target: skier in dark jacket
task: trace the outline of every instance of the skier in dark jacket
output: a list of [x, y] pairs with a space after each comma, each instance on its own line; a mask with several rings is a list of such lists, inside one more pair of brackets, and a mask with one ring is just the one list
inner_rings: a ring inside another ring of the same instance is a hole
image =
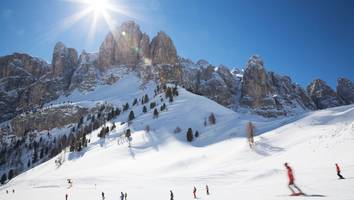
[[65, 200], [68, 200], [68, 194], [65, 195]]
[[[294, 178], [293, 172], [291, 167], [287, 164], [289, 163], [285, 163], [284, 166], [286, 167], [289, 180], [288, 186], [292, 193], [292, 195], [299, 194], [304, 194], [301, 190], [294, 182], [295, 179]], [[298, 191], [298, 193], [296, 193], [294, 189], [292, 187], [296, 188]]]
[[196, 192], [197, 190], [195, 186], [194, 185], [193, 192], [194, 199], [198, 198], [196, 196]]
[[101, 194], [102, 196], [102, 200], [104, 200], [105, 199], [105, 195], [103, 191]]
[[174, 200], [174, 195], [171, 189], [170, 191], [170, 200]]
[[207, 184], [206, 187], [206, 194], [209, 195], [210, 193], [209, 192], [209, 188]]
[[345, 178], [341, 175], [341, 171], [339, 165], [336, 163], [335, 163], [337, 174], [340, 179], [344, 179]]
[[124, 200], [124, 195], [122, 191], [121, 194], [120, 199], [123, 200]]

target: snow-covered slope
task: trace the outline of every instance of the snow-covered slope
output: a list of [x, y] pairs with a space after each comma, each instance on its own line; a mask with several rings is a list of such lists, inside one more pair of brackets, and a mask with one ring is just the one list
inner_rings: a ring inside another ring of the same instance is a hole
[[[101, 199], [101, 192], [105, 192], [106, 199], [119, 199], [120, 191], [127, 192], [130, 200], [151, 199], [169, 199], [169, 190], [173, 190], [176, 199], [192, 199], [192, 190], [195, 185], [198, 190], [197, 195], [199, 199], [222, 199], [226, 200], [243, 199], [291, 199], [287, 186], [287, 177], [282, 163], [287, 162], [293, 167], [298, 185], [309, 195], [322, 196], [326, 199], [354, 199], [353, 187], [354, 183], [354, 105], [307, 113], [293, 118], [265, 119], [261, 117], [236, 113], [204, 97], [193, 94], [179, 87], [179, 96], [170, 104], [166, 99], [167, 111], [161, 111], [155, 120], [149, 107], [147, 113], [142, 113], [142, 104], [132, 107], [136, 117], [130, 126], [133, 131], [131, 149], [121, 136], [128, 125], [120, 123], [127, 120], [128, 111], [112, 121], [118, 127], [105, 139], [96, 138], [99, 130], [92, 131], [91, 142], [83, 152], [65, 153], [66, 160], [58, 169], [54, 162], [55, 158], [18, 176], [0, 188], [0, 199], [18, 200], [29, 199], [43, 200], [52, 199], [65, 199], [65, 194], [69, 194], [69, 199], [86, 200]], [[105, 101], [119, 105], [140, 97], [145, 93], [152, 94], [155, 85], [150, 83], [142, 87], [141, 83], [131, 75], [126, 75], [113, 85], [99, 87], [85, 95], [77, 92], [67, 97], [62, 97], [52, 104], [70, 100], [77, 104], [89, 106], [101, 101]], [[253, 121], [257, 128], [256, 147], [251, 151], [245, 139], [245, 122]], [[191, 143], [185, 141], [188, 127], [198, 131], [201, 135]], [[342, 167], [346, 180], [337, 180], [334, 165], [337, 161]], [[204, 120], [213, 112], [216, 117], [216, 124], [204, 126]], [[159, 108], [162, 103], [160, 94], [149, 101], [156, 101]], [[205, 195], [205, 184], [209, 184], [211, 196]], [[67, 178], [73, 179], [73, 185], [68, 189]], [[16, 190], [15, 194], [6, 194], [5, 190]], [[181, 129], [181, 133], [173, 133], [178, 125]], [[150, 132], [143, 131], [148, 124]]]

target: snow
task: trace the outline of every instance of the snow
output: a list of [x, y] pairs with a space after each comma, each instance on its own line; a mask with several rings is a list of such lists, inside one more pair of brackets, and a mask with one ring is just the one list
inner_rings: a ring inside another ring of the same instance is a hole
[[[54, 158], [18, 176], [5, 185], [0, 187], [0, 199], [17, 200], [29, 199], [44, 200], [54, 200], [65, 199], [66, 192], [70, 199], [82, 200], [101, 199], [101, 192], [105, 192], [106, 200], [119, 199], [120, 191], [128, 193], [128, 199], [134, 200], [145, 199], [153, 199], [157, 200], [168, 199], [170, 189], [174, 192], [175, 199], [192, 199], [192, 188], [196, 185], [198, 199], [221, 199], [225, 200], [244, 199], [256, 200], [261, 199], [292, 199], [288, 190], [286, 172], [282, 163], [287, 162], [293, 167], [297, 184], [306, 194], [324, 197], [321, 199], [354, 199], [353, 187], [354, 183], [354, 105], [345, 106], [307, 113], [300, 115], [286, 118], [268, 119], [249, 114], [239, 114], [204, 97], [193, 94], [179, 87], [179, 96], [174, 98], [174, 102], [169, 103], [166, 99], [167, 111], [159, 112], [159, 119], [153, 119], [152, 109], [148, 108], [148, 113], [142, 113], [142, 104], [133, 107], [136, 118], [129, 127], [133, 130], [131, 148], [125, 143], [117, 144], [124, 139], [121, 136], [127, 127], [127, 123], [121, 125], [121, 121], [126, 121], [129, 111], [122, 114], [112, 122], [118, 127], [103, 140], [96, 137], [99, 130], [94, 130], [91, 135], [91, 143], [82, 152], [68, 153], [67, 158], [61, 167], [57, 168], [54, 162]], [[132, 101], [146, 93], [152, 96], [155, 85], [151, 82], [143, 87], [138, 78], [131, 74], [127, 74], [116, 83], [111, 85], [100, 85], [93, 91], [84, 94], [76, 91], [67, 97], [63, 96], [50, 103], [55, 104], [68, 101], [84, 106], [91, 106], [103, 101], [119, 105], [129, 101], [130, 107]], [[255, 149], [251, 150], [245, 140], [245, 123], [252, 120], [256, 126]], [[186, 142], [185, 133], [189, 127], [200, 132], [200, 136], [191, 143]], [[213, 112], [216, 117], [216, 124], [204, 126], [203, 122]], [[342, 175], [348, 179], [338, 180], [335, 171], [336, 161], [342, 168]], [[150, 102], [156, 101], [159, 107], [162, 103], [159, 96], [149, 98]], [[207, 196], [205, 192], [205, 184], [209, 185], [211, 195]], [[68, 189], [67, 178], [73, 179], [73, 186]], [[172, 133], [178, 125], [183, 130], [179, 133]], [[151, 128], [149, 133], [143, 131], [147, 124]], [[16, 189], [15, 193], [5, 194], [7, 190]], [[307, 197], [300, 196], [296, 199], [306, 199]]]

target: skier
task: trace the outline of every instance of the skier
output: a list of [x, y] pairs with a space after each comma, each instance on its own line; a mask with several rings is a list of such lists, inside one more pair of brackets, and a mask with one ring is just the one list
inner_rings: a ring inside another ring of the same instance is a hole
[[127, 192], [125, 192], [125, 196], [124, 194], [125, 200], [127, 200]]
[[[292, 195], [304, 195], [304, 194], [301, 190], [294, 182], [294, 177], [292, 169], [288, 164], [289, 163], [284, 163], [285, 168], [286, 167], [288, 175], [289, 181], [289, 182], [288, 186], [292, 193]], [[293, 190], [292, 186], [298, 190], [298, 193], [296, 193], [294, 189]]]
[[209, 192], [209, 188], [207, 184], [206, 187], [206, 194], [209, 195], [210, 193]]
[[170, 200], [174, 200], [174, 195], [171, 189], [170, 191]]
[[12, 192], [15, 193], [15, 190], [13, 188]]
[[335, 163], [337, 174], [340, 179], [344, 179], [345, 178], [341, 175], [341, 171], [339, 165], [336, 163]]
[[194, 199], [196, 199], [196, 192], [197, 190], [195, 186], [194, 185], [193, 192]]
[[123, 200], [124, 200], [124, 195], [122, 191], [121, 194], [120, 199]]
[[68, 200], [68, 194], [65, 195], [65, 200]]
[[105, 198], [104, 192], [101, 193], [102, 197], [102, 200], [106, 199]]
[[8, 190], [6, 190], [7, 195], [8, 194]]

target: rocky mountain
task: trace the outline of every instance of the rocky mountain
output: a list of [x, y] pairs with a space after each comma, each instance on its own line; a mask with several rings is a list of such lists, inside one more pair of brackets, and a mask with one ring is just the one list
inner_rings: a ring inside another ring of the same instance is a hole
[[347, 104], [353, 104], [354, 102], [354, 85], [352, 81], [348, 79], [342, 78], [338, 78], [337, 81], [337, 88], [336, 88], [338, 96]]
[[52, 63], [48, 64], [43, 60], [24, 54], [16, 54], [0, 57], [0, 64], [1, 87], [0, 92], [0, 108], [1, 114], [0, 121], [11, 119], [22, 112], [37, 108], [63, 94], [67, 94], [76, 89], [82, 92], [89, 91], [99, 84], [111, 84], [118, 80], [119, 76], [114, 75], [115, 70], [125, 69], [136, 71], [144, 81], [154, 80], [163, 83], [176, 83], [197, 94], [205, 96], [227, 107], [232, 108], [240, 112], [252, 112], [268, 117], [273, 117], [295, 113], [301, 111], [319, 109], [353, 103], [353, 84], [350, 80], [342, 78], [338, 79], [337, 94], [322, 81], [316, 80], [308, 86], [306, 91], [292, 81], [290, 77], [279, 75], [273, 72], [267, 72], [260, 56], [252, 56], [246, 64], [244, 72], [238, 69], [233, 69], [223, 66], [213, 66], [204, 60], [196, 62], [179, 57], [172, 39], [165, 33], [161, 31], [150, 41], [149, 36], [141, 31], [139, 25], [132, 21], [127, 21], [108, 34], [102, 43], [98, 53], [88, 53], [83, 51], [79, 57], [74, 48], [67, 48], [62, 42], [58, 42], [54, 47]]
[[[113, 117], [119, 115], [121, 107], [100, 102], [96, 105], [85, 106], [72, 104], [68, 101], [52, 106], [50, 104], [73, 94], [80, 95], [88, 94], [98, 88], [109, 88], [109, 85], [117, 84], [125, 76], [131, 74], [138, 77], [139, 86], [145, 93], [145, 86], [152, 83], [161, 86], [167, 83], [176, 84], [193, 93], [204, 96], [224, 106], [241, 113], [250, 113], [260, 115], [267, 118], [294, 115], [308, 111], [354, 103], [354, 86], [350, 80], [343, 78], [338, 79], [337, 91], [332, 90], [323, 80], [315, 80], [305, 90], [300, 86], [292, 81], [290, 77], [277, 74], [266, 70], [264, 61], [260, 56], [256, 55], [250, 57], [243, 70], [220, 65], [214, 66], [205, 60], [193, 61], [179, 56], [172, 40], [167, 34], [161, 31], [150, 41], [149, 36], [141, 31], [139, 25], [132, 21], [127, 21], [108, 34], [102, 43], [97, 53], [90, 53], [83, 51], [79, 56], [75, 49], [66, 47], [62, 42], [58, 42], [54, 48], [51, 64], [26, 54], [15, 53], [11, 55], [0, 57], [0, 170], [5, 171], [10, 168], [20, 172], [39, 162], [37, 157], [28, 161], [27, 168], [25, 163], [20, 162], [24, 154], [28, 156], [37, 156], [39, 149], [44, 152], [39, 153], [40, 162], [50, 158], [72, 143], [77, 138], [93, 129], [93, 124], [97, 128]], [[57, 137], [51, 138], [49, 131], [54, 129], [60, 129], [64, 134]], [[48, 133], [48, 143], [40, 142], [44, 132]], [[162, 89], [157, 87], [153, 97], [158, 99], [157, 94]], [[26, 153], [16, 153], [20, 146]], [[11, 162], [7, 161], [9, 157], [15, 157]], [[121, 86], [129, 88], [131, 83]], [[82, 126], [86, 123], [92, 126]], [[50, 154], [47, 149], [53, 149]], [[124, 99], [130, 102], [133, 99]], [[89, 104], [90, 98], [85, 103]]]
[[340, 98], [335, 91], [328, 86], [325, 81], [319, 79], [315, 79], [307, 88], [307, 90], [309, 95], [312, 99], [316, 105], [317, 109], [322, 109], [332, 107], [343, 105], [344, 105], [344, 103]]

